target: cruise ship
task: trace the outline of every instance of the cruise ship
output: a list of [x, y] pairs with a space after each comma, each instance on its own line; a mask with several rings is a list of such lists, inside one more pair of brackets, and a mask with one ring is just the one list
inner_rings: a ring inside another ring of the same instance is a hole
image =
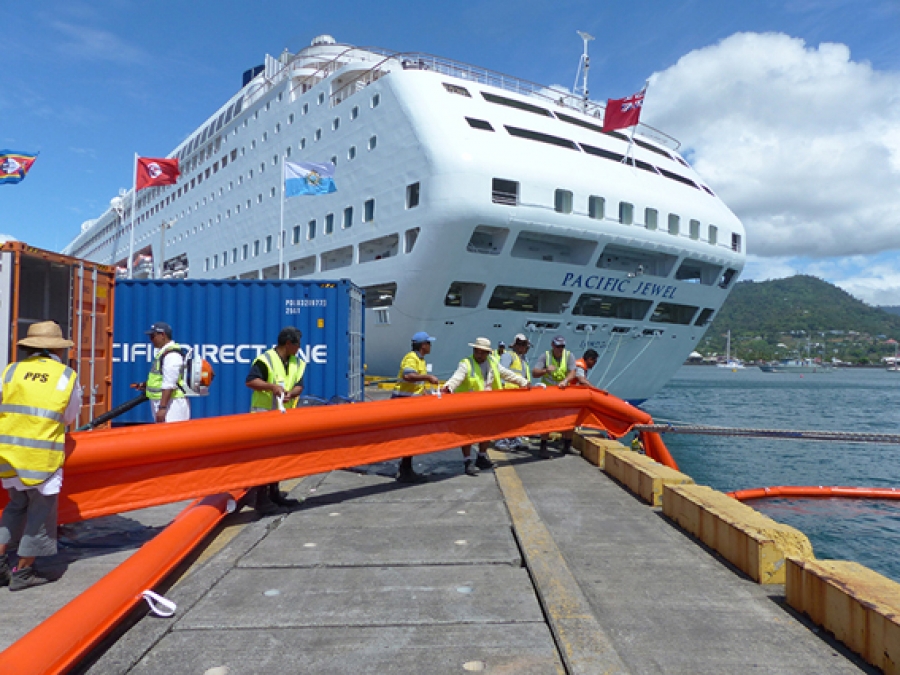
[[[522, 333], [530, 338], [532, 363], [561, 334], [576, 356], [591, 347], [601, 356], [590, 377], [596, 385], [637, 404], [663, 387], [696, 346], [737, 280], [745, 262], [744, 226], [678, 152], [678, 141], [642, 123], [633, 134], [602, 131], [603, 106], [575, 94], [435, 56], [345, 45], [324, 34], [296, 54], [287, 51], [244, 73], [242, 87], [166, 157], [178, 158], [182, 172], [177, 184], [138, 191], [132, 229], [131, 192], [118, 195], [99, 218], [86, 222], [64, 253], [129, 269], [135, 277], [262, 279], [350, 279], [365, 291], [367, 373], [394, 377], [413, 333], [424, 330], [437, 338], [429, 360], [436, 376], [448, 378], [476, 336], [488, 337], [495, 345]], [[282, 165], [284, 161], [334, 162], [336, 193], [282, 199]]]

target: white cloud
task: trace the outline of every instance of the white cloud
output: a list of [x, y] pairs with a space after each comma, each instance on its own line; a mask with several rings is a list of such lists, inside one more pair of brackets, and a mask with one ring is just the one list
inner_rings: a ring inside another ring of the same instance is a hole
[[124, 64], [142, 63], [147, 61], [147, 55], [144, 50], [108, 31], [83, 25], [77, 25], [60, 21], [54, 21], [51, 26], [68, 38], [55, 47], [66, 59], [75, 58], [97, 61], [106, 61]]
[[[781, 257], [767, 267], [790, 266], [784, 257], [825, 258], [900, 249], [900, 94], [900, 73], [874, 70], [868, 63], [854, 62], [846, 45], [825, 43], [811, 48], [804, 41], [781, 34], [738, 33], [717, 44], [685, 55], [674, 66], [653, 76], [645, 105], [645, 121], [679, 138], [697, 170], [747, 226], [748, 251], [762, 258]], [[864, 289], [862, 277], [852, 287]]]

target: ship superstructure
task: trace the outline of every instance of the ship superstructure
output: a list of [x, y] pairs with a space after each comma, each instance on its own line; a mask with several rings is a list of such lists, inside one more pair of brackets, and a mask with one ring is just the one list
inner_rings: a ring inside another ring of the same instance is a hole
[[[65, 253], [125, 268], [132, 253], [134, 275], [201, 278], [351, 278], [366, 294], [366, 360], [369, 374], [394, 375], [412, 334], [423, 329], [438, 338], [430, 357], [436, 375], [447, 378], [477, 335], [499, 342], [524, 332], [533, 344], [530, 359], [548, 349], [552, 336], [563, 335], [576, 355], [590, 347], [601, 353], [591, 381], [630, 401], [643, 401], [663, 386], [695, 347], [740, 274], [745, 259], [743, 225], [678, 153], [675, 140], [641, 124], [632, 144], [623, 132], [601, 132], [603, 108], [571, 94], [429, 55], [393, 53], [338, 44], [324, 35], [296, 55], [286, 52], [245, 75], [245, 85], [168, 156], [179, 158], [183, 173], [177, 184], [138, 192], [132, 245], [130, 193], [117, 200], [97, 220], [86, 223]], [[282, 200], [282, 161], [335, 162], [337, 193]]]

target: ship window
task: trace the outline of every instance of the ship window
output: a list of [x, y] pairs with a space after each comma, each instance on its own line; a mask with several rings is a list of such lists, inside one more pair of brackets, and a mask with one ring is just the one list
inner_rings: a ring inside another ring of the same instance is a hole
[[262, 271], [261, 278], [265, 280], [271, 280], [280, 278], [278, 265], [273, 265], [263, 268]]
[[340, 119], [341, 118], [337, 117], [333, 120], [332, 126], [332, 130], [335, 131], [339, 128], [340, 124]]
[[602, 127], [564, 114], [557, 112], [555, 117], [565, 122], [598, 132], [602, 134]]
[[266, 238], [265, 242], [265, 252], [268, 253], [272, 251], [273, 249], [273, 239], [272, 235], [268, 235]]
[[245, 260], [248, 259], [249, 255], [249, 246], [248, 244], [244, 244], [242, 245], [241, 256], [241, 260]]
[[418, 206], [420, 202], [420, 183], [416, 182], [407, 186], [406, 191], [406, 208], [411, 209]]
[[373, 135], [374, 136], [371, 136], [368, 142], [368, 149], [371, 150], [375, 149], [375, 148], [377, 144], [377, 137]]
[[325, 99], [325, 95], [323, 91], [318, 94], [317, 101], [317, 105], [319, 105], [323, 104]]
[[717, 245], [717, 238], [718, 228], [713, 225], [709, 225], [708, 232], [708, 243], [712, 245]]
[[554, 208], [556, 212], [561, 213], [569, 214], [572, 212], [573, 204], [573, 194], [570, 190], [556, 189], [555, 194]]
[[204, 271], [206, 272], [210, 270], [210, 259], [208, 258], [205, 259], [204, 267]]
[[256, 145], [256, 140], [254, 139], [252, 139], [250, 144], [251, 150], [255, 149]]
[[741, 252], [741, 235], [736, 233], [732, 233], [732, 244], [731, 249], [736, 252]]
[[406, 231], [404, 238], [404, 253], [411, 253], [416, 243], [419, 234], [420, 228], [413, 228]]
[[279, 157], [276, 153], [276, 155], [273, 155], [272, 161], [272, 165], [276, 167], [279, 161]]
[[289, 125], [293, 124], [295, 118], [293, 113], [292, 113], [290, 114], [289, 114], [287, 122]]
[[259, 240], [255, 240], [253, 246], [253, 257], [255, 257], [259, 256], [260, 252], [260, 242]]
[[504, 125], [509, 134], [513, 136], [523, 138], [570, 149], [579, 150], [578, 146], [572, 141], [567, 139], [552, 135], [511, 126], [509, 125]]
[[698, 240], [700, 236], [700, 222], [692, 218], [689, 222], [689, 228], [690, 238], [694, 240]]
[[297, 147], [301, 150], [305, 149], [306, 142], [306, 138], [304, 136], [300, 141]]
[[504, 245], [509, 233], [509, 229], [480, 225], [474, 230], [467, 245], [467, 251], [475, 253], [494, 255], [499, 255]]
[[591, 219], [604, 219], [605, 215], [605, 200], [603, 197], [595, 196], [590, 196], [588, 203], [588, 214]]
[[276, 134], [280, 133], [281, 129], [281, 125], [280, 123], [276, 123], [274, 130], [274, 131]]
[[351, 146], [348, 151], [348, 159], [351, 160], [355, 159], [356, 155], [356, 146]]
[[316, 234], [316, 221], [317, 220], [313, 219], [308, 222], [307, 227], [307, 240], [311, 240], [315, 238]]
[[365, 308], [370, 308], [387, 307], [392, 305], [396, 296], [397, 287], [397, 283], [387, 283], [370, 286], [363, 288]]
[[376, 94], [372, 96], [371, 101], [371, 108], [377, 108], [380, 103], [380, 94]]
[[550, 111], [544, 108], [524, 102], [508, 98], [485, 92], [481, 92], [484, 99], [489, 102], [521, 110], [548, 117], [552, 117]]
[[[257, 203], [261, 204], [263, 199], [262, 194], [260, 193], [257, 198]], [[247, 206], [247, 208], [250, 208], [251, 204], [249, 199], [248, 201]]]
[[680, 228], [680, 217], [676, 214], [668, 214], [668, 233], [672, 235], [678, 235]]
[[320, 261], [320, 268], [322, 272], [345, 267], [352, 265], [353, 253], [353, 246], [346, 246], [341, 248], [326, 252], [321, 254]]
[[309, 256], [299, 259], [290, 262], [288, 267], [290, 279], [304, 276], [315, 272], [316, 262], [316, 256]]
[[337, 156], [335, 155], [330, 158], [332, 165], [337, 166], [338, 160]]
[[466, 97], [471, 98], [471, 95], [467, 89], [461, 86], [444, 82], [443, 86], [447, 92], [454, 94], [460, 95]]
[[518, 203], [519, 182], [504, 179], [494, 178], [492, 181], [492, 202], [495, 203], [516, 206]]
[[329, 235], [333, 233], [334, 227], [334, 213], [330, 213], [325, 216], [324, 234]]
[[645, 208], [645, 226], [647, 230], [657, 230], [658, 226], [658, 210], [651, 208]]
[[592, 146], [581, 142], [580, 146], [586, 153], [614, 161], [620, 162], [624, 159], [624, 155]]
[[621, 319], [628, 319], [638, 321], [644, 320], [653, 302], [649, 300], [636, 299], [585, 293], [579, 297], [573, 309], [573, 315]]
[[445, 297], [444, 306], [467, 308], [473, 308], [478, 306], [485, 289], [485, 285], [480, 283], [475, 283], [455, 281], [451, 284]]
[[342, 229], [347, 229], [352, 227], [353, 217], [353, 207], [346, 207], [343, 212]]
[[488, 121], [467, 117], [465, 119], [472, 128], [490, 131], [493, 132], [494, 130], [492, 126]]
[[518, 236], [511, 250], [510, 255], [515, 258], [578, 265], [585, 265], [591, 258], [597, 246], [595, 241], [529, 231], [523, 231]]
[[238, 262], [238, 250], [236, 247], [232, 249], [231, 263], [233, 264]]
[[659, 303], [650, 318], [651, 322], [676, 324], [689, 326], [699, 307], [683, 305], [672, 303]]
[[738, 271], [729, 267], [722, 276], [719, 282], [719, 287], [724, 289], [729, 287], [729, 286], [736, 277]]
[[292, 239], [292, 243], [296, 245], [300, 243], [301, 239], [301, 235], [302, 229], [300, 225], [293, 226]]
[[494, 291], [488, 303], [488, 309], [558, 314], [564, 312], [568, 307], [573, 293], [560, 291], [506, 286], [497, 286]]
[[271, 103], [269, 100], [267, 103], [266, 101], [265, 110], [266, 112], [270, 110]]
[[320, 140], [322, 135], [322, 132], [321, 127], [314, 132], [314, 138], [315, 142]]
[[[660, 252], [614, 245], [607, 245], [600, 256], [597, 263], [597, 268], [623, 272], [634, 277], [644, 275], [660, 277], [668, 277], [677, 261], [677, 255]], [[599, 284], [608, 282], [613, 283], [618, 281], [615, 277], [610, 279], [596, 282], [593, 287], [600, 289], [604, 288]]]
[[305, 115], [309, 112], [309, 107], [308, 103], [304, 103], [302, 107], [301, 112], [304, 116]]
[[292, 152], [292, 148], [291, 146], [287, 146], [285, 150], [285, 156], [289, 158], [290, 157], [291, 157]]
[[675, 173], [662, 168], [658, 168], [658, 171], [664, 176], [672, 180], [674, 180], [690, 186], [696, 189], [699, 189], [695, 183], [691, 180], [685, 177]]
[[363, 222], [370, 222], [374, 220], [375, 206], [375, 199], [368, 199], [364, 204]]
[[692, 259], [685, 259], [676, 272], [676, 279], [682, 281], [710, 286], [716, 283], [719, 279], [722, 272], [722, 266]]
[[358, 106], [355, 106], [351, 109], [350, 114], [350, 119], [353, 120], [357, 118], [359, 114], [359, 110]]
[[397, 233], [368, 241], [359, 244], [358, 259], [359, 263], [364, 263], [389, 258], [397, 255], [399, 251], [399, 236]]
[[698, 317], [693, 324], [696, 326], [705, 326], [710, 323], [715, 310], [711, 308], [704, 308], [700, 313]]
[[227, 252], [228, 251], [226, 251], [222, 253], [222, 267], [227, 266], [228, 259]]
[[631, 225], [633, 222], [633, 212], [634, 208], [632, 204], [625, 202], [619, 202], [619, 223], [626, 225]]

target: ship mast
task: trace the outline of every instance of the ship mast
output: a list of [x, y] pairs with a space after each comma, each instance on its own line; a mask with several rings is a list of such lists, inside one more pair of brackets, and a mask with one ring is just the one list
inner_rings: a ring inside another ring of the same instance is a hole
[[[576, 73], [575, 83], [573, 86], [573, 92], [577, 95], [581, 92], [582, 102], [582, 113], [587, 111], [589, 98], [588, 83], [589, 60], [588, 47], [588, 43], [595, 38], [586, 32], [581, 31], [577, 31], [578, 35], [583, 39], [583, 53], [580, 58], [578, 67]], [[581, 76], [581, 84], [579, 87], [579, 76]]]

